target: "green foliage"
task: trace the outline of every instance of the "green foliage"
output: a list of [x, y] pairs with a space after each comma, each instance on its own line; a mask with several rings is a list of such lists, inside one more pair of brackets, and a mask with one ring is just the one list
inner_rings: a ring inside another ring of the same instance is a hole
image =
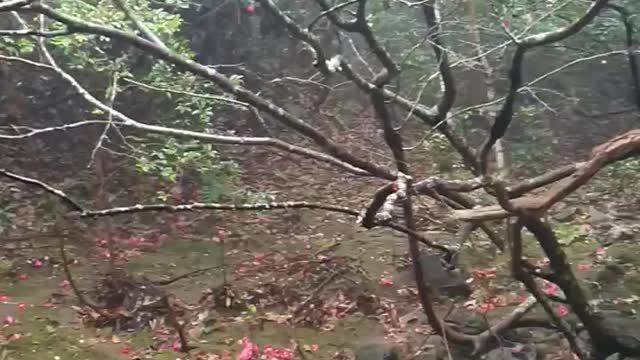
[[[235, 163], [221, 160], [218, 154], [210, 144], [203, 144], [197, 141], [191, 141], [184, 143], [180, 143], [174, 139], [170, 139], [162, 144], [145, 144], [144, 151], [140, 151], [136, 167], [141, 173], [153, 175], [165, 182], [171, 184], [177, 183], [192, 174], [196, 174], [202, 189], [202, 198], [206, 201], [216, 201], [228, 194], [233, 190], [238, 171]], [[158, 195], [162, 199], [166, 199], [168, 195], [162, 192]]]
[[10, 202], [9, 204], [0, 208], [0, 234], [7, 232], [11, 227], [15, 219], [16, 215], [15, 211], [18, 205]]
[[588, 238], [589, 234], [585, 229], [572, 224], [564, 223], [558, 223], [553, 226], [554, 232], [560, 244], [567, 246], [571, 245], [578, 241], [585, 240]]
[[594, 184], [597, 191], [613, 193], [634, 198], [638, 198], [638, 194], [640, 194], [640, 159], [634, 158], [614, 163], [605, 168]]
[[[81, 34], [74, 34], [70, 36], [58, 37], [48, 40], [51, 47], [62, 66], [99, 80], [102, 75], [102, 84], [110, 83], [114, 72], [121, 78], [132, 78], [159, 90], [140, 89], [144, 91], [160, 91], [166, 96], [162, 103], [149, 110], [155, 124], [195, 131], [208, 131], [213, 126], [211, 122], [218, 103], [210, 97], [192, 95], [197, 94], [211, 94], [214, 90], [211, 84], [189, 73], [178, 72], [171, 66], [162, 62], [151, 62], [147, 56], [108, 38]], [[218, 153], [210, 145], [194, 141], [183, 142], [156, 136], [141, 138], [127, 136], [126, 140], [132, 148], [135, 169], [144, 174], [158, 177], [163, 182], [169, 184], [180, 183], [188, 179], [197, 183], [205, 200], [215, 201], [234, 191], [238, 170], [234, 163], [220, 160]], [[125, 2], [137, 19], [153, 32], [171, 49], [188, 58], [194, 57], [187, 40], [181, 33], [182, 18], [175, 10], [189, 7], [190, 2], [183, 0], [173, 0], [162, 4], [149, 0], [134, 0]], [[125, 31], [135, 31], [134, 26], [112, 0], [61, 0], [56, 5], [57, 9], [69, 15]], [[129, 84], [124, 88], [124, 81], [120, 81], [116, 99], [126, 99], [133, 91], [138, 98], [140, 90]], [[92, 111], [92, 116], [107, 117], [102, 111]], [[52, 24], [53, 29], [64, 29], [61, 24]], [[160, 198], [166, 198], [167, 194], [159, 193]]]
[[34, 42], [29, 39], [25, 38], [15, 38], [7, 36], [0, 36], [0, 52], [5, 53], [12, 56], [25, 56], [31, 54], [35, 48]]
[[[72, 34], [74, 35], [53, 38], [49, 41], [58, 51], [67, 56], [67, 65], [79, 69], [105, 70], [110, 62], [110, 58], [126, 53], [126, 49], [121, 49], [118, 44], [114, 44], [110, 39], [82, 34]], [[126, 1], [126, 3], [141, 22], [158, 36], [168, 47], [188, 57], [193, 55], [189, 49], [188, 42], [178, 34], [182, 21], [181, 16], [169, 12], [162, 7], [153, 6], [151, 1], [144, 0]], [[132, 31], [132, 25], [123, 12], [116, 7], [113, 1], [105, 0], [82, 1], [78, 0], [64, 0], [58, 2], [57, 9], [72, 16], [83, 19], [91, 19], [92, 22], [113, 27], [120, 30]], [[172, 2], [181, 6], [186, 6], [187, 2], [181, 0]], [[63, 25], [55, 23], [51, 25], [55, 29], [64, 29]]]

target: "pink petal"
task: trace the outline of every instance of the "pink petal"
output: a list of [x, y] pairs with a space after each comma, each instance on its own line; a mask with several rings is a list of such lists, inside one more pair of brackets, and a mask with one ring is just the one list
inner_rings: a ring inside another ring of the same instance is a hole
[[562, 305], [561, 305], [556, 308], [556, 312], [558, 316], [563, 317], [567, 315], [568, 315], [569, 311], [567, 307]]
[[17, 322], [15, 318], [13, 316], [9, 315], [6, 315], [3, 320], [3, 324], [8, 326], [13, 325]]
[[579, 271], [585, 271], [589, 270], [591, 266], [587, 264], [577, 264], [576, 266], [576, 270]]

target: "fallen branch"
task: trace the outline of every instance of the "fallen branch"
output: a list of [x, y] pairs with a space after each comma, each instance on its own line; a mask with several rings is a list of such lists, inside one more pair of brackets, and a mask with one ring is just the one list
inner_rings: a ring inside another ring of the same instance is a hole
[[161, 280], [151, 280], [152, 284], [160, 286], [165, 286], [171, 284], [175, 282], [207, 271], [218, 268], [222, 268], [224, 265], [216, 265], [218, 266], [213, 266], [195, 270], [176, 276], [169, 279]]
[[344, 270], [334, 272], [329, 276], [312, 291], [312, 293], [295, 308], [292, 313], [292, 318], [295, 318], [304, 308], [304, 307], [321, 293], [323, 289], [336, 279], [339, 276], [343, 274], [346, 271]]
[[72, 273], [69, 267], [68, 260], [65, 249], [65, 235], [59, 236], [59, 241], [58, 245], [61, 258], [62, 266], [67, 280], [72, 290], [80, 303], [81, 304], [87, 306], [100, 315], [106, 318], [112, 318], [112, 316], [101, 307], [86, 297], [84, 295], [79, 289], [72, 275]]
[[[247, 211], [290, 209], [310, 209], [323, 210], [341, 213], [357, 217], [361, 215], [359, 211], [350, 208], [339, 206], [301, 201], [297, 202], [282, 202], [255, 204], [230, 204], [208, 203], [195, 203], [175, 205], [162, 204], [136, 205], [125, 207], [118, 207], [100, 210], [87, 210], [61, 190], [55, 188], [38, 180], [18, 175], [0, 168], [0, 174], [14, 180], [41, 188], [61, 199], [72, 210], [67, 214], [67, 218], [94, 218], [119, 215], [140, 212], [160, 211], [175, 212], [210, 210]], [[425, 245], [444, 252], [452, 252], [445, 246], [433, 243], [418, 232], [402, 225], [392, 222], [385, 222], [378, 225], [390, 228], [400, 232], [414, 236]]]

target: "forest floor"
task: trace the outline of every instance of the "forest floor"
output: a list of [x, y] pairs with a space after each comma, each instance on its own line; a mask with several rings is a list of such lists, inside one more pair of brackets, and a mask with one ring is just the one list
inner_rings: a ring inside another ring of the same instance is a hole
[[[125, 274], [111, 287], [103, 275], [111, 262], [102, 242], [91, 233], [69, 239], [66, 249], [78, 287], [91, 297], [111, 291], [109, 301], [120, 296], [121, 311], [135, 318], [125, 323], [102, 323], [105, 319], [78, 302], [64, 274], [57, 248], [58, 237], [3, 241], [2, 271], [9, 281], [0, 282], [0, 315], [4, 322], [0, 332], [0, 360], [81, 359], [234, 359], [249, 341], [284, 358], [331, 359], [369, 341], [384, 341], [397, 344], [408, 358], [430, 349], [428, 327], [418, 308], [412, 277], [402, 265], [407, 253], [406, 238], [383, 228], [366, 231], [355, 226], [353, 218], [323, 212], [286, 210], [277, 212], [200, 214], [156, 214], [156, 220], [174, 224], [173, 231], [160, 234], [146, 221], [147, 231], [131, 232], [120, 239], [116, 264]], [[640, 284], [637, 209], [627, 210], [626, 216], [612, 216], [611, 205], [621, 201], [586, 189], [567, 201], [553, 215], [555, 229], [578, 273], [599, 306], [634, 316], [639, 307]], [[319, 169], [317, 164], [253, 153], [254, 163], [247, 165], [243, 181], [257, 191], [271, 189], [278, 200], [324, 201], [358, 208], [365, 207], [378, 183], [355, 181], [352, 177]], [[478, 235], [462, 252], [461, 263], [474, 291], [468, 301], [457, 303], [455, 310], [464, 315], [474, 311], [468, 309], [492, 299], [499, 306], [481, 319], [491, 321], [510, 311], [525, 295], [509, 276], [508, 257], [495, 252], [490, 243]], [[456, 223], [448, 220], [446, 209], [435, 203], [419, 203], [427, 233], [441, 241], [455, 241]], [[157, 321], [167, 315], [162, 309], [142, 310], [144, 301], [155, 303], [169, 293], [175, 299], [189, 344], [196, 347], [188, 357], [179, 351], [181, 346], [174, 326]], [[210, 269], [164, 286], [151, 283], [205, 268]], [[527, 240], [526, 253], [531, 259], [545, 262], [531, 238]], [[558, 358], [563, 346], [557, 339], [546, 353], [547, 358]], [[437, 307], [443, 315], [452, 309], [447, 300]], [[117, 292], [132, 285], [132, 291]], [[260, 159], [269, 158], [267, 167]], [[609, 226], [616, 219], [621, 225]], [[428, 167], [417, 173], [429, 173]]]

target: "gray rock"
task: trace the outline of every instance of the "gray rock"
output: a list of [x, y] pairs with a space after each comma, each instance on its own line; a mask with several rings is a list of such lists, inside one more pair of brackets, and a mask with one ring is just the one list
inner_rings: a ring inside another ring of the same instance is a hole
[[633, 239], [635, 234], [633, 229], [618, 225], [614, 225], [607, 233], [607, 242], [610, 243]]
[[355, 360], [399, 360], [400, 356], [397, 347], [391, 344], [383, 342], [372, 342], [359, 346], [355, 351]]
[[488, 352], [486, 355], [486, 360], [535, 360], [537, 356], [537, 352], [535, 346], [531, 344], [511, 343], [502, 343], [501, 346]]
[[576, 215], [576, 208], [572, 207], [567, 207], [560, 210], [551, 216], [555, 219], [560, 222], [569, 222], [575, 219]]
[[596, 276], [596, 281], [602, 285], [609, 285], [614, 284], [621, 280], [625, 273], [624, 267], [614, 263], [610, 263], [605, 265], [604, 269], [598, 272]]
[[[459, 272], [446, 270], [442, 265], [440, 256], [434, 255], [422, 255], [420, 261], [425, 284], [438, 290], [439, 294], [448, 297], [456, 297], [467, 298], [472, 293], [472, 289], [466, 282], [466, 277]], [[402, 273], [401, 277], [414, 279], [413, 272], [414, 271], [410, 270]]]
[[448, 318], [447, 322], [449, 322], [457, 325], [463, 329], [465, 333], [474, 334], [478, 334], [488, 329], [488, 325], [486, 319], [482, 316], [476, 312], [465, 309], [459, 309], [461, 310], [454, 311]]
[[598, 210], [595, 207], [591, 206], [589, 208], [590, 224], [595, 227], [607, 224], [608, 224], [611, 219], [608, 215]]

